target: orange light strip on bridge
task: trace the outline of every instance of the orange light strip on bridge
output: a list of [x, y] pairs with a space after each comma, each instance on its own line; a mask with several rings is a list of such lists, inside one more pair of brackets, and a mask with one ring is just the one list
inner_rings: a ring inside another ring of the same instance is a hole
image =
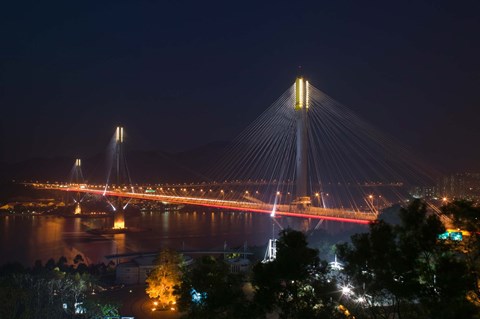
[[[275, 211], [275, 215], [295, 217], [305, 218], [320, 219], [335, 221], [352, 223], [363, 224], [367, 225], [372, 221], [366, 220], [354, 219], [328, 216], [324, 216], [308, 214], [285, 212]], [[264, 210], [251, 208], [241, 208], [226, 206], [217, 205], [201, 204], [195, 204], [201, 206], [219, 208], [223, 208], [233, 210], [240, 210], [244, 211], [245, 210], [253, 212], [263, 213], [267, 214], [271, 214], [271, 211]]]
[[[78, 192], [91, 193], [106, 196], [106, 195], [110, 196], [132, 198], [146, 200], [161, 201], [181, 204], [185, 204], [205, 207], [220, 208], [230, 210], [244, 211], [271, 214], [271, 210], [248, 207], [256, 204], [252, 203], [244, 203], [235, 201], [231, 201], [211, 199], [190, 197], [186, 197], [166, 195], [135, 193], [121, 193], [109, 191], [80, 188], [52, 188], [68, 192], [73, 191]], [[321, 219], [342, 222], [361, 224], [368, 225], [372, 220], [364, 219], [360, 219], [323, 215], [319, 215], [303, 213], [288, 212], [276, 211], [275, 214], [281, 216], [285, 216], [316, 219]], [[226, 204], [237, 205], [245, 205], [243, 206], [231, 206]]]

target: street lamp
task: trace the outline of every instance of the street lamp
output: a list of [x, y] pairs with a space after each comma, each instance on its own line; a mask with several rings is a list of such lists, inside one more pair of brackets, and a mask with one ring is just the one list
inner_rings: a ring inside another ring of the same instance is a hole
[[363, 296], [359, 296], [356, 300], [357, 303], [364, 303], [366, 302], [366, 298]]
[[353, 290], [351, 285], [350, 284], [346, 284], [348, 285], [341, 286], [341, 290], [342, 294], [343, 295], [347, 297], [351, 296], [353, 294]]
[[371, 210], [375, 212], [374, 201], [374, 197], [371, 193], [368, 197], [368, 198], [370, 202], [370, 206]]

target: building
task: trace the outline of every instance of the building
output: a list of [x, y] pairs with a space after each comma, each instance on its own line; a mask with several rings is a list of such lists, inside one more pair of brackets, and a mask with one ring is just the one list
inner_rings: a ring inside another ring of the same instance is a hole
[[441, 179], [438, 184], [438, 197], [445, 197], [449, 199], [465, 199], [475, 201], [480, 201], [480, 173], [459, 173], [446, 176]]
[[242, 258], [238, 257], [240, 258], [231, 259], [227, 259], [226, 261], [229, 266], [230, 272], [233, 273], [245, 273], [249, 271], [251, 263], [249, 259], [245, 258]]
[[[116, 283], [129, 285], [146, 283], [145, 282], [149, 274], [156, 266], [155, 261], [157, 254], [149, 254], [147, 255], [142, 255], [134, 258], [130, 261], [119, 263], [116, 268]], [[238, 254], [235, 256], [225, 256], [225, 261], [228, 266], [231, 273], [245, 273], [249, 271], [251, 264], [250, 260]], [[185, 267], [191, 265], [194, 261], [192, 257], [183, 255], [184, 263]]]
[[410, 192], [411, 195], [415, 198], [420, 198], [429, 199], [436, 198], [438, 195], [438, 188], [434, 186], [418, 186], [413, 188]]
[[[156, 265], [155, 263], [156, 255], [147, 255], [134, 258], [132, 260], [118, 264], [115, 271], [116, 273], [116, 282], [119, 284], [140, 284], [144, 283], [148, 276], [148, 275]], [[189, 256], [183, 256], [184, 264], [188, 266], [193, 263], [193, 259]]]

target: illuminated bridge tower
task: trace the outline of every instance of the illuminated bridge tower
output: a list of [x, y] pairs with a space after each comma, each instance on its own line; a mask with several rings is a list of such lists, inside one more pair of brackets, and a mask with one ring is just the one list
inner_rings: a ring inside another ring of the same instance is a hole
[[307, 141], [308, 135], [307, 117], [309, 105], [309, 83], [300, 76], [296, 78], [295, 87], [295, 105], [296, 127], [296, 194], [296, 199], [291, 203], [300, 208], [305, 208], [311, 205], [311, 200], [308, 193], [308, 165], [307, 161], [308, 155], [308, 145]]
[[71, 181], [71, 183], [77, 184], [81, 184], [84, 183], [84, 180], [81, 167], [81, 159], [76, 159], [75, 162], [72, 172]]
[[[124, 131], [123, 127], [119, 126], [116, 129], [115, 138], [114, 153], [112, 169], [115, 175], [115, 185], [118, 190], [122, 190], [124, 186], [125, 187], [130, 184], [129, 181], [128, 170], [126, 166], [126, 162], [124, 154]], [[114, 208], [114, 229], [121, 229], [125, 228], [125, 215], [124, 211], [125, 207], [123, 202], [122, 197], [116, 197], [116, 204]]]
[[[81, 159], [76, 159], [72, 171], [70, 181], [71, 184], [74, 184], [78, 186], [84, 183], [84, 180], [81, 167]], [[83, 198], [81, 196], [80, 192], [77, 192], [74, 199], [73, 199], [76, 205], [75, 206], [74, 214], [76, 215], [80, 215], [81, 213], [81, 209], [80, 204]]]

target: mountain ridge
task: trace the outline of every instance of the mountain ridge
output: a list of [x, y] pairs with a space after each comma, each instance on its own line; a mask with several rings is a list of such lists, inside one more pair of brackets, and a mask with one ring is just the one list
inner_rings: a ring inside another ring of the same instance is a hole
[[[162, 150], [136, 150], [126, 151], [126, 158], [133, 183], [165, 183], [205, 181], [209, 178], [205, 175], [222, 154], [230, 143], [225, 141], [215, 141], [192, 149], [178, 152], [169, 152]], [[38, 157], [14, 163], [0, 162], [0, 180], [6, 181], [15, 180], [19, 182], [23, 181], [62, 182], [69, 182], [71, 172], [76, 158], [65, 156], [57, 156], [52, 158]], [[102, 152], [82, 160], [82, 171], [86, 182], [97, 183], [105, 183], [107, 175], [107, 152]]]

